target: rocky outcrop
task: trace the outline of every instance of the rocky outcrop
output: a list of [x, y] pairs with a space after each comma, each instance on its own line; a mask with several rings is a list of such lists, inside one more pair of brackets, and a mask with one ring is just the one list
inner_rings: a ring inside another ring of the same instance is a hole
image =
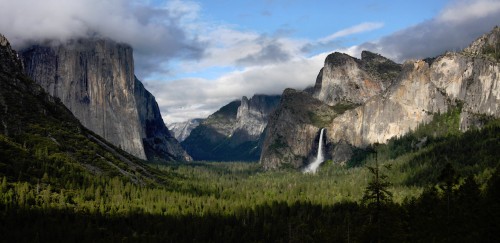
[[204, 119], [198, 118], [196, 119], [191, 119], [187, 121], [183, 122], [179, 122], [168, 124], [168, 128], [175, 138], [180, 142], [184, 141], [190, 134], [192, 130], [196, 128]]
[[480, 56], [483, 58], [489, 59], [493, 61], [500, 61], [500, 27], [496, 26], [490, 33], [485, 34], [473, 42], [471, 45], [464, 49], [463, 53], [474, 56]]
[[[16, 96], [15, 99], [23, 100], [22, 94], [26, 92], [26, 93], [38, 95], [42, 89], [33, 85], [26, 84], [21, 81], [19, 76], [22, 76], [22, 63], [17, 54], [11, 47], [7, 38], [0, 34], [0, 135], [9, 136], [14, 131], [18, 131], [22, 128], [14, 126], [23, 126], [17, 117], [17, 115], [9, 104], [9, 99], [8, 95]], [[12, 92], [13, 87], [20, 90], [17, 92]], [[22, 97], [16, 97], [19, 92]], [[16, 117], [13, 119], [8, 117], [10, 116]]]
[[373, 143], [384, 143], [392, 137], [402, 135], [415, 128], [420, 124], [431, 120], [435, 113], [446, 112], [450, 105], [463, 104], [460, 126], [463, 131], [467, 130], [477, 114], [500, 117], [499, 103], [500, 99], [500, 65], [489, 60], [476, 57], [469, 57], [460, 53], [448, 53], [435, 59], [431, 65], [423, 61], [410, 61], [406, 63], [397, 81], [385, 94], [373, 97], [362, 106], [347, 112], [333, 121], [329, 128], [329, 136], [333, 142], [344, 140], [360, 148]]
[[224, 106], [211, 115], [198, 126], [192, 130], [190, 134], [181, 144], [183, 147], [194, 160], [223, 160], [226, 155], [230, 152], [225, 149], [227, 146], [230, 136], [234, 131], [234, 125], [236, 121], [237, 110], [241, 103], [241, 101], [234, 101]]
[[235, 101], [230, 103], [211, 115], [198, 126], [192, 130], [190, 134], [181, 144], [192, 157], [196, 160], [225, 161], [234, 161], [238, 160], [247, 161], [255, 161], [259, 159], [261, 151], [262, 140], [269, 114], [274, 111], [279, 102], [280, 96], [256, 95], [249, 99], [245, 96], [241, 100]]
[[[158, 158], [156, 151], [166, 160], [185, 157], [175, 139], [170, 139], [170, 135], [164, 124], [161, 128], [160, 122], [161, 118], [154, 98], [134, 76], [134, 66], [131, 47], [125, 44], [121, 44], [105, 39], [78, 39], [63, 44], [46, 46], [36, 45], [22, 51], [21, 53], [26, 73], [39, 84], [51, 95], [59, 98], [72, 112], [79, 119], [83, 125], [113, 144], [142, 159]], [[164, 147], [171, 142], [173, 147], [178, 147], [176, 151]], [[157, 143], [153, 142], [156, 137], [163, 141]], [[171, 152], [176, 156], [165, 156]]]
[[347, 111], [341, 116], [333, 120], [327, 129], [330, 142], [337, 143], [341, 141], [347, 141], [348, 143], [357, 147], [364, 147], [370, 144], [377, 143], [384, 143], [390, 138], [407, 133], [410, 130], [416, 128], [418, 124], [429, 121], [434, 113], [443, 112], [447, 111], [449, 105], [445, 95], [444, 96], [430, 80], [430, 67], [425, 61], [409, 61], [403, 65], [403, 69], [395, 84], [391, 86], [387, 92], [373, 97], [363, 105], [354, 109]]
[[316, 99], [306, 92], [287, 89], [283, 92], [280, 104], [274, 113], [269, 118], [269, 122], [265, 139], [263, 145], [260, 161], [265, 169], [273, 169], [285, 166], [290, 166], [296, 168], [302, 167], [317, 149], [314, 141], [318, 141], [319, 131], [322, 126], [331, 122], [336, 113], [331, 107]]
[[269, 114], [275, 110], [280, 100], [280, 96], [255, 95], [250, 99], [246, 98], [248, 97], [243, 96], [241, 100], [241, 104], [238, 108], [237, 115], [237, 120], [234, 133], [236, 136], [240, 136], [244, 134], [246, 136], [239, 138], [242, 140], [258, 140], [264, 131], [267, 124]]
[[[269, 120], [268, 135], [265, 139], [263, 150], [260, 161], [267, 170], [287, 166], [298, 168], [303, 167], [308, 164], [317, 151], [317, 145], [312, 141], [317, 141], [317, 137], [321, 128], [327, 128], [327, 134], [326, 159], [341, 159], [343, 163], [352, 154], [351, 147], [351, 142], [348, 136], [341, 136], [329, 138], [335, 130], [331, 131], [330, 125], [345, 112], [363, 104], [373, 97], [384, 93], [395, 81], [397, 76], [401, 70], [401, 65], [397, 64], [386, 58], [374, 53], [363, 51], [361, 60], [341, 53], [332, 53], [326, 58], [324, 67], [319, 71], [313, 91], [309, 89], [304, 92], [294, 91], [289, 89], [284, 92], [282, 101], [279, 107]], [[353, 131], [345, 131], [349, 133]]]
[[154, 162], [179, 161], [191, 161], [191, 158], [176, 139], [167, 128], [163, 120], [157, 103], [154, 96], [144, 88], [143, 84], [136, 78], [134, 95], [136, 100], [137, 108], [141, 126], [141, 137], [143, 141], [144, 150], [148, 160]]
[[1, 34], [0, 35], [0, 48], [1, 46], [2, 50], [0, 53], [0, 60], [2, 60], [2, 62], [0, 62], [2, 72], [10, 74], [17, 74], [21, 69], [22, 71], [22, 63], [20, 59], [18, 58], [18, 54], [12, 49], [9, 42], [6, 37]]
[[321, 70], [317, 78], [313, 96], [329, 105], [334, 105], [341, 102], [347, 102], [359, 104], [366, 102], [371, 97], [381, 93], [389, 87], [401, 70], [401, 66], [377, 54], [366, 51], [363, 51], [360, 60], [342, 53], [335, 52], [327, 56], [324, 67]]
[[[278, 133], [274, 136], [270, 135], [266, 137], [260, 162], [268, 169], [285, 166], [302, 167], [308, 163], [307, 155], [315, 151], [312, 133], [323, 127], [327, 128], [326, 158], [339, 162], [345, 162], [352, 154], [350, 147], [363, 147], [375, 143], [384, 143], [392, 137], [400, 136], [417, 127], [417, 125], [431, 120], [434, 114], [447, 111], [450, 106], [462, 106], [460, 127], [465, 131], [472, 125], [478, 124], [478, 117], [487, 116], [500, 117], [499, 101], [500, 95], [500, 64], [491, 54], [491, 46], [497, 46], [500, 34], [498, 26], [490, 33], [480, 38], [461, 53], [448, 53], [433, 59], [407, 61], [401, 66], [373, 53], [363, 52], [362, 59], [358, 60], [343, 54], [335, 53], [328, 56], [325, 65], [318, 76], [313, 94], [322, 104], [344, 112], [334, 114], [327, 123], [312, 125], [316, 122], [311, 120], [298, 122], [297, 116], [307, 116], [314, 113], [321, 104], [306, 101], [290, 110], [278, 108], [269, 123], [268, 130]], [[298, 100], [311, 100], [305, 93], [299, 96], [282, 100], [280, 107], [288, 107], [296, 105]], [[359, 103], [357, 107], [352, 106], [339, 109], [342, 102]], [[284, 127], [292, 133], [282, 132]], [[291, 116], [291, 111], [298, 115]], [[277, 150], [276, 147], [285, 148]]]

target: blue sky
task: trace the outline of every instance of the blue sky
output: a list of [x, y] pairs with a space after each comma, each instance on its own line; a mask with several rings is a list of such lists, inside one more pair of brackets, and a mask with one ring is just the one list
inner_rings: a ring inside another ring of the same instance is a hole
[[500, 0], [422, 0], [418, 1], [374, 0], [285, 1], [277, 0], [206, 0], [202, 1], [160, 0], [21, 0], [17, 1], [0, 0], [0, 32], [6, 36], [17, 50], [37, 41], [52, 40], [63, 42], [72, 39], [97, 35], [130, 44], [134, 48], [135, 74], [155, 96], [166, 123], [182, 121], [193, 118], [206, 117], [222, 106], [235, 99], [256, 94], [281, 94], [285, 88], [303, 89], [313, 84], [326, 56], [335, 51], [343, 52], [358, 57], [362, 50], [370, 50], [400, 62], [410, 59], [436, 56], [447, 51], [458, 51], [483, 34], [500, 24]]
[[[376, 1], [354, 1], [350, 0], [342, 1], [276, 1], [267, 0], [245, 1], [210, 0], [201, 2], [202, 16], [208, 20], [235, 25], [239, 30], [253, 30], [265, 33], [275, 33], [281, 30], [289, 31], [292, 38], [318, 39], [339, 30], [365, 22], [384, 22], [386, 26], [385, 30], [380, 30], [378, 34], [383, 34], [412, 25], [431, 18], [439, 13], [447, 1], [443, 0], [409, 1], [380, 0]], [[413, 11], [401, 11], [410, 9]]]
[[[310, 57], [324, 52], [351, 46], [371, 40], [375, 40], [383, 36], [430, 19], [437, 15], [449, 1], [443, 0], [407, 1], [381, 0], [377, 1], [301, 1], [263, 0], [249, 1], [207, 0], [194, 3], [200, 8], [197, 14], [198, 21], [214, 26], [225, 26], [239, 32], [248, 32], [261, 34], [273, 38], [287, 38], [307, 42], [314, 42], [340, 31], [351, 28], [364, 23], [371, 23], [375, 25], [372, 29], [338, 38], [330, 42], [315, 46], [301, 53], [304, 57]], [[151, 79], [174, 80], [180, 78], [196, 77], [210, 79], [214, 79], [228, 72], [241, 69], [241, 66], [230, 63], [226, 63], [192, 71], [182, 72], [173, 72], [166, 75], [147, 77]], [[173, 69], [181, 61], [169, 63]], [[157, 6], [161, 6], [165, 1], [156, 1]], [[195, 31], [194, 35], [204, 35]]]

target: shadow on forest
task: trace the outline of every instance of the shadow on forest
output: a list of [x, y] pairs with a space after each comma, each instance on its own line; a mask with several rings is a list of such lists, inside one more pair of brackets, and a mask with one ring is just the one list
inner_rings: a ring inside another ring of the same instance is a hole
[[488, 187], [481, 193], [478, 185], [471, 176], [458, 189], [450, 184], [449, 190], [443, 194], [432, 188], [428, 189], [418, 198], [407, 199], [403, 204], [387, 202], [380, 205], [343, 202], [328, 206], [316, 205], [306, 201], [291, 203], [273, 201], [248, 208], [241, 208], [230, 214], [223, 209], [202, 215], [185, 214], [167, 215], [146, 214], [139, 209], [134, 209], [121, 213], [93, 213], [71, 209], [36, 208], [30, 209], [19, 207], [14, 205], [0, 204], [0, 234], [4, 242], [112, 242], [116, 241], [129, 242], [301, 242], [491, 242], [500, 242], [500, 171], [496, 170], [488, 183]]

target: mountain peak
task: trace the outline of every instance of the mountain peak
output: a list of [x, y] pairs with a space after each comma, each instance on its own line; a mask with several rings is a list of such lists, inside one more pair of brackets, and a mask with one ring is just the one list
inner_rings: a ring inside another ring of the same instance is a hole
[[500, 26], [495, 26], [492, 31], [483, 35], [477, 39], [470, 45], [464, 49], [464, 53], [475, 55], [479, 55], [495, 60], [500, 60]]
[[363, 50], [361, 54], [361, 60], [364, 62], [376, 62], [380, 63], [385, 62], [393, 62], [393, 61], [377, 53], [372, 52], [365, 50]]
[[325, 67], [326, 65], [333, 66], [342, 66], [347, 64], [348, 63], [355, 63], [359, 61], [359, 60], [347, 54], [338, 52], [335, 52], [328, 55], [325, 60]]
[[367, 51], [363, 51], [361, 60], [343, 53], [336, 52], [327, 56], [324, 66], [317, 77], [313, 96], [330, 105], [334, 105], [338, 103], [345, 102], [360, 104], [364, 102], [373, 96], [382, 93], [394, 80], [397, 75], [401, 70], [401, 65], [398, 64], [378, 54]]
[[10, 47], [10, 44], [6, 38], [1, 33], [0, 35], [0, 46], [5, 46], [9, 45]]
[[2, 71], [7, 72], [14, 73], [18, 73], [20, 69], [21, 71], [22, 69], [22, 64], [18, 56], [17, 52], [12, 49], [9, 41], [8, 41], [6, 37], [1, 34], [0, 35], [0, 47], [2, 50], [0, 53], [0, 59], [1, 57], [4, 61], [0, 63], [0, 67]]

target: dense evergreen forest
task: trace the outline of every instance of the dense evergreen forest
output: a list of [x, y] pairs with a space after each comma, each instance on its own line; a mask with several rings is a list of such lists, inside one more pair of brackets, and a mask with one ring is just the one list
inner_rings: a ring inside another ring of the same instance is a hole
[[[168, 242], [449, 242], [500, 242], [500, 150], [500, 121], [484, 117], [484, 127], [463, 133], [458, 130], [460, 106], [447, 113], [435, 115], [433, 121], [402, 137], [393, 139], [386, 145], [377, 144], [363, 150], [356, 151], [356, 156], [345, 166], [326, 161], [315, 176], [293, 170], [263, 171], [257, 163], [198, 163], [163, 165], [146, 165], [134, 160], [134, 171], [116, 157], [121, 157], [119, 149], [106, 151], [87, 138], [91, 136], [79, 126], [67, 124], [67, 128], [76, 132], [70, 133], [49, 121], [39, 126], [29, 125], [23, 135], [14, 138], [0, 135], [0, 233], [2, 242], [52, 242], [56, 241], [97, 242], [123, 241]], [[67, 142], [62, 146], [54, 140]]]

